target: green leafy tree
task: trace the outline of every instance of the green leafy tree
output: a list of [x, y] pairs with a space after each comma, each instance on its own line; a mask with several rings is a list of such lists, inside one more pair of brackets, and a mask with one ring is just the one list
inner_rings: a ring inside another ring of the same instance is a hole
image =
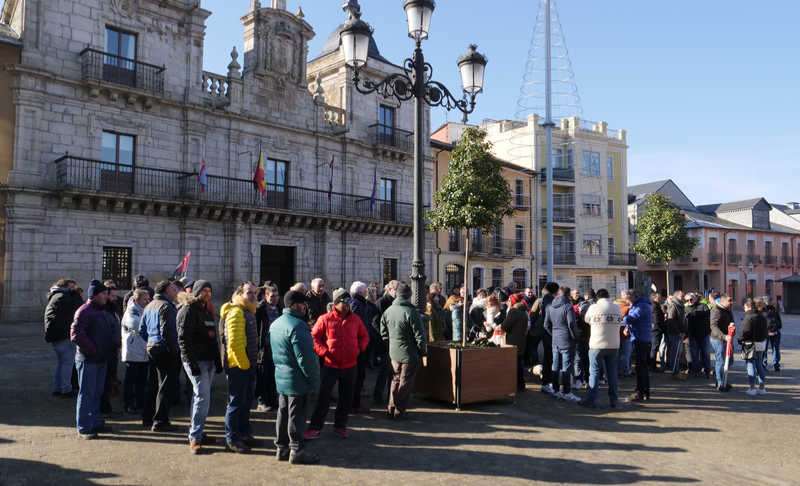
[[[470, 229], [480, 229], [488, 232], [502, 224], [503, 218], [513, 213], [511, 188], [501, 175], [501, 162], [491, 155], [491, 143], [487, 141], [485, 131], [472, 127], [464, 131], [463, 135], [451, 154], [448, 171], [443, 180], [441, 188], [433, 197], [434, 209], [426, 213], [431, 231], [446, 230], [465, 230], [465, 252], [464, 281], [466, 285], [469, 281], [467, 277], [468, 269], [470, 241]], [[464, 305], [462, 324], [462, 346], [466, 340], [466, 305]]]
[[674, 204], [666, 197], [657, 193], [647, 196], [643, 213], [639, 216], [636, 228], [637, 232], [637, 241], [631, 248], [646, 261], [651, 264], [664, 263], [666, 271], [667, 292], [671, 294], [670, 283], [670, 265], [673, 260], [691, 254], [697, 244], [697, 240], [689, 236], [686, 227], [686, 218]]

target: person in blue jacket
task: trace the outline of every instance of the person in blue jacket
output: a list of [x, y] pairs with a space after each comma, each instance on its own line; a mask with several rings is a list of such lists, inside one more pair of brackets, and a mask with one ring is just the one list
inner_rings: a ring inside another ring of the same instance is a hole
[[632, 289], [628, 291], [627, 298], [631, 305], [627, 315], [622, 319], [625, 326], [625, 332], [629, 333], [632, 339], [636, 371], [636, 377], [637, 383], [635, 392], [628, 397], [628, 401], [636, 402], [650, 400], [650, 387], [648, 369], [648, 363], [650, 352], [652, 328], [652, 310], [650, 300], [642, 296], [638, 290]]

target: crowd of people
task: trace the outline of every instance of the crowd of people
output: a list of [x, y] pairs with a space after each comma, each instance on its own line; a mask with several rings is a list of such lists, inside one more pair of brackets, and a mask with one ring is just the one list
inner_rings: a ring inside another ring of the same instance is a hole
[[[84, 296], [74, 280], [60, 279], [50, 290], [44, 316], [45, 338], [57, 355], [52, 396], [63, 398], [76, 397], [76, 422], [79, 438], [92, 439], [112, 430], [102, 417], [113, 412], [140, 416], [142, 426], [156, 432], [176, 431], [169, 412], [180, 399], [181, 379], [191, 384], [189, 449], [195, 455], [219, 441], [205, 432], [214, 375], [224, 373], [227, 381], [224, 446], [231, 452], [246, 453], [264, 442], [254, 437], [250, 419], [251, 407], [260, 412], [275, 411], [277, 459], [297, 464], [315, 464], [320, 458], [304, 449], [304, 443], [320, 437], [336, 387], [334, 434], [346, 440], [349, 415], [369, 412], [361, 401], [368, 368], [375, 371], [371, 406], [383, 408], [390, 419], [401, 419], [407, 415], [410, 397], [429, 342], [467, 342], [477, 345], [514, 345], [517, 350], [517, 390], [526, 392], [526, 378], [538, 374], [542, 392], [588, 407], [595, 407], [600, 385], [607, 385], [610, 407], [618, 405], [618, 379], [636, 375], [636, 388], [627, 400], [637, 402], [651, 399], [649, 373], [661, 370], [681, 379], [687, 374], [708, 379], [713, 373], [719, 392], [730, 391], [722, 365], [734, 320], [730, 296], [676, 292], [665, 300], [660, 292], [645, 296], [632, 289], [613, 300], [607, 289], [581, 293], [548, 281], [537, 298], [532, 288], [479, 289], [471, 299], [463, 285], [445, 297], [440, 283], [430, 284], [424, 316], [410, 303], [411, 287], [395, 280], [386, 284], [380, 297], [377, 283], [353, 282], [349, 289], [339, 288], [329, 294], [321, 278], [295, 284], [282, 295], [274, 282], [242, 282], [217, 312], [212, 304], [213, 286], [208, 280], [166, 279], [151, 288], [148, 279], [140, 274], [124, 297], [118, 294], [114, 281], [91, 280]], [[767, 347], [773, 351], [772, 370], [780, 372], [780, 311], [768, 298], [746, 300], [738, 338], [749, 379], [748, 396], [766, 394]], [[122, 384], [122, 412], [114, 412], [111, 399]], [[118, 381], [119, 363], [125, 367], [123, 382]], [[587, 392], [582, 399], [574, 392], [585, 388]], [[306, 424], [306, 409], [313, 411]]]

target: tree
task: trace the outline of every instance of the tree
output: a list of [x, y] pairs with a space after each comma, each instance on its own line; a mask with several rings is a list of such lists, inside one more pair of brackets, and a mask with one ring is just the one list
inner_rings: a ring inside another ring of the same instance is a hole
[[[465, 130], [455, 149], [451, 153], [448, 171], [443, 180], [441, 188], [433, 197], [434, 209], [427, 213], [429, 230], [465, 230], [465, 253], [464, 282], [467, 286], [470, 239], [470, 229], [480, 229], [488, 232], [497, 226], [501, 225], [504, 217], [513, 214], [511, 189], [501, 175], [501, 162], [491, 155], [491, 143], [486, 140], [486, 131], [472, 127]], [[462, 346], [466, 341], [467, 306], [465, 301], [463, 308], [462, 331]]]
[[632, 248], [635, 252], [650, 264], [664, 263], [666, 271], [667, 293], [671, 293], [670, 284], [670, 265], [673, 260], [691, 254], [697, 244], [697, 240], [689, 236], [686, 227], [686, 218], [670, 200], [661, 194], [655, 193], [648, 196], [645, 202], [644, 210], [637, 222], [637, 241]]

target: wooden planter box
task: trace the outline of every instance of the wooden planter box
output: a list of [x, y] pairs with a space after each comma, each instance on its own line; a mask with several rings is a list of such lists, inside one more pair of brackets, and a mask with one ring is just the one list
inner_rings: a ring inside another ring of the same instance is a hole
[[432, 343], [428, 345], [426, 364], [422, 368], [417, 380], [416, 392], [435, 399], [451, 403], [459, 408], [464, 404], [508, 399], [516, 394], [517, 350], [515, 346], [508, 346], [488, 348], [452, 348], [446, 345]]

